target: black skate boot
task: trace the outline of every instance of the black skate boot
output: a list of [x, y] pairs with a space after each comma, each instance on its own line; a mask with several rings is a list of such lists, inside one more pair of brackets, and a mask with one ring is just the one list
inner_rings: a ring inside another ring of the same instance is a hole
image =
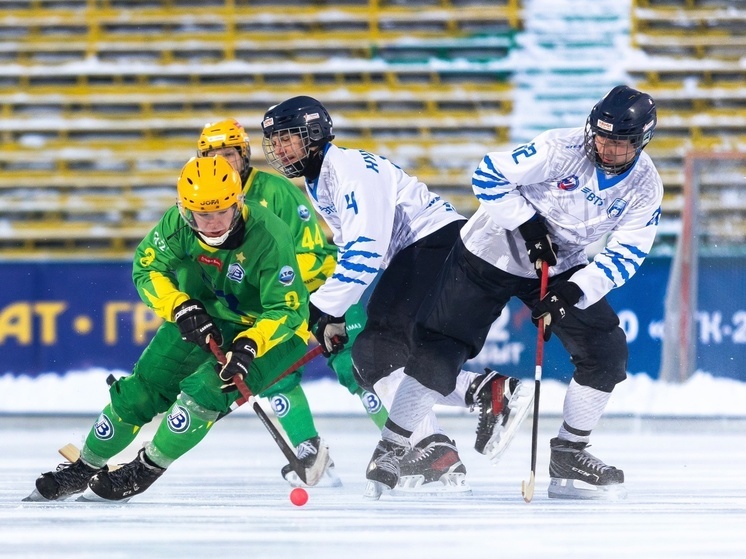
[[383, 492], [395, 488], [399, 480], [400, 472], [400, 461], [407, 452], [407, 448], [392, 441], [383, 438], [377, 445], [366, 471], [366, 477], [368, 481], [364, 494], [364, 498], [374, 500], [378, 500]]
[[480, 453], [487, 455], [492, 463], [497, 463], [509, 445], [526, 416], [533, 400], [533, 389], [517, 379], [501, 375], [489, 369], [485, 369], [485, 374], [477, 377], [468, 388], [465, 398], [466, 404], [472, 408], [479, 406], [479, 418], [476, 433], [475, 449]]
[[442, 434], [433, 434], [422, 440], [400, 460], [400, 478], [394, 493], [444, 493], [464, 495], [471, 494], [471, 490], [466, 480], [466, 469], [460, 458], [454, 441]]
[[550, 442], [551, 455], [550, 459], [549, 472], [551, 478], [548, 493], [549, 498], [576, 499], [622, 499], [626, 497], [626, 490], [623, 485], [624, 481], [624, 474], [622, 470], [609, 466], [586, 451], [588, 444], [583, 442], [573, 442], [557, 438], [553, 438]]
[[306, 483], [304, 483], [293, 469], [289, 463], [281, 469], [281, 474], [292, 487], [307, 487], [311, 486], [324, 487], [338, 487], [342, 485], [340, 478], [336, 475], [333, 462], [329, 454], [328, 445], [318, 436], [300, 443], [296, 449], [296, 455], [305, 469]]
[[166, 470], [154, 464], [147, 457], [143, 447], [134, 460], [116, 469], [100, 472], [91, 479], [85, 492], [79, 499], [86, 501], [126, 501], [148, 489]]
[[36, 488], [33, 493], [22, 500], [29, 501], [62, 500], [75, 494], [83, 492], [87, 487], [90, 479], [102, 470], [85, 464], [80, 458], [76, 462], [60, 464], [55, 471], [42, 474], [35, 482]]

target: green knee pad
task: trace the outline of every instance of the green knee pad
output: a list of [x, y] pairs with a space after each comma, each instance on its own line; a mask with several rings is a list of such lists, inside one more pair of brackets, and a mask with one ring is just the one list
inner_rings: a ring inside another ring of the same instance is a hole
[[177, 400], [167, 412], [157, 430], [152, 442], [148, 444], [146, 451], [149, 458], [160, 467], [167, 468], [177, 459], [195, 446], [203, 439], [218, 417], [218, 412], [204, 408], [198, 404], [187, 394], [181, 392]]
[[306, 396], [301, 386], [297, 385], [289, 391], [281, 392], [274, 392], [267, 394], [274, 412], [284, 430], [289, 438], [292, 445], [297, 446], [302, 442], [318, 435]]
[[126, 423], [115, 411], [110, 403], [104, 409], [91, 429], [81, 450], [81, 456], [86, 463], [96, 467], [103, 467], [108, 459], [125, 449], [135, 438], [141, 426]]

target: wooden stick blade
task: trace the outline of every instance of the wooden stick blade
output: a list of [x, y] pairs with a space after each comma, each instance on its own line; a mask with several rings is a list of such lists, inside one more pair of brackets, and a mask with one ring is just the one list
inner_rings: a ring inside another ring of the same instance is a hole
[[69, 443], [64, 446], [58, 450], [59, 454], [63, 456], [67, 460], [72, 463], [76, 462], [79, 459], [80, 455], [79, 449], [74, 445]]
[[522, 495], [526, 503], [530, 503], [533, 497], [534, 493], [535, 483], [535, 479], [534, 472], [532, 471], [528, 482], [522, 480]]

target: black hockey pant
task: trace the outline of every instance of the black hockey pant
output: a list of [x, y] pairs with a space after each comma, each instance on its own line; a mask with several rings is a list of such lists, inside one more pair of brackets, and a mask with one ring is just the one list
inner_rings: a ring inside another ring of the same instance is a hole
[[[465, 361], [475, 356], [481, 351], [491, 326], [499, 316], [511, 297], [516, 296], [532, 310], [539, 298], [540, 288], [539, 279], [529, 279], [512, 275], [498, 269], [468, 251], [459, 238], [438, 279], [418, 314], [413, 335], [413, 350], [404, 371], [426, 386], [446, 395], [455, 390], [456, 378]], [[605, 298], [586, 309], [572, 308], [561, 322], [552, 326], [552, 331], [560, 340], [570, 355], [575, 368], [573, 377], [577, 383], [610, 393], [616, 384], [625, 379], [628, 354], [625, 334], [619, 325], [618, 317]], [[576, 267], [550, 279], [549, 288], [567, 279], [580, 268]]]
[[397, 253], [383, 272], [368, 302], [366, 326], [356, 339], [352, 349], [355, 376], [358, 384], [370, 391], [375, 383], [397, 369], [404, 367], [410, 354], [410, 347], [414, 318], [425, 297], [459, 236], [459, 232], [465, 221], [461, 220], [449, 224], [421, 239]]

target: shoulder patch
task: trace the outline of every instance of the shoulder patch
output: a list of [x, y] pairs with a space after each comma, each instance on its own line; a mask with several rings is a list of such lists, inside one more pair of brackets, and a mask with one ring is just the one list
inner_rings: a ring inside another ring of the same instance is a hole
[[280, 271], [278, 277], [279, 282], [284, 286], [288, 286], [292, 284], [295, 278], [295, 273], [292, 267], [288, 265], [283, 267]]

